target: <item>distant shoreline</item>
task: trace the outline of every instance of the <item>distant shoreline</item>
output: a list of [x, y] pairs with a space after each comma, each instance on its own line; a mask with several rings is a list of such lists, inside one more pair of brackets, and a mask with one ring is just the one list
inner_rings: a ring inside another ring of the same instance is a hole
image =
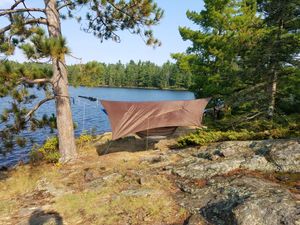
[[188, 89], [180, 88], [164, 88], [148, 87], [139, 87], [123, 86], [110, 86], [106, 85], [100, 86], [87, 86], [81, 85], [77, 86], [69, 85], [71, 86], [76, 88], [77, 87], [97, 88], [115, 88], [132, 89], [139, 89], [150, 90], [154, 90], [171, 91], [189, 91]]

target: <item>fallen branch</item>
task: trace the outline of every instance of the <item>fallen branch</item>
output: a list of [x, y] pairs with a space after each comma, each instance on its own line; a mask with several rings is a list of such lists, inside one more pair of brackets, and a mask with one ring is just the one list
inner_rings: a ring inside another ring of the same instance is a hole
[[259, 112], [251, 116], [246, 118], [244, 121], [248, 121], [253, 119], [263, 114], [263, 112]]

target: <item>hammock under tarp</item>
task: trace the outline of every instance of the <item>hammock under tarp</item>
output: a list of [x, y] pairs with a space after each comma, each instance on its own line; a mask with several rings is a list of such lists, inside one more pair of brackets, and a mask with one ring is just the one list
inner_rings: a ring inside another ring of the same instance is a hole
[[[202, 118], [205, 108], [210, 99], [209, 97], [204, 99], [172, 101], [144, 102], [135, 102], [111, 101], [101, 100], [101, 103], [107, 112], [110, 122], [112, 130], [112, 139], [115, 140], [119, 138], [124, 137], [130, 134], [139, 133], [142, 135], [157, 135], [157, 133], [168, 133], [167, 130], [175, 130], [179, 126], [201, 126]], [[168, 129], [156, 129], [158, 128], [170, 128]]]
[[178, 127], [176, 126], [172, 127], [163, 127], [155, 128], [147, 130], [136, 132], [136, 133], [139, 137], [143, 138], [151, 136], [167, 136], [171, 135], [175, 132]]

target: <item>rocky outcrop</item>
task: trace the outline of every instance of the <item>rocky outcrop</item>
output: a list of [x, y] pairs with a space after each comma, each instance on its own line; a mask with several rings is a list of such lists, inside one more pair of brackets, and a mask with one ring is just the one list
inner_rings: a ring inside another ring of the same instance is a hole
[[236, 169], [242, 169], [257, 170], [267, 172], [279, 172], [300, 173], [300, 143], [296, 140], [268, 140], [266, 141], [255, 141], [233, 142], [223, 142], [219, 144], [215, 144], [197, 149], [190, 149], [184, 150], [180, 153], [184, 159], [174, 168], [173, 172], [181, 177], [186, 177], [196, 179], [206, 179], [217, 175], [224, 174]]
[[[226, 142], [196, 149], [194, 148], [182, 150], [179, 154], [184, 158], [178, 164], [173, 166], [172, 171], [176, 177], [175, 179], [182, 193], [177, 196], [180, 204], [190, 212], [192, 216], [186, 222], [186, 224], [245, 225], [261, 225], [300, 224], [300, 206], [299, 197], [300, 185], [299, 181], [300, 175], [300, 145], [298, 140], [270, 140], [264, 141]], [[195, 217], [198, 222], [195, 222]]]
[[280, 185], [260, 179], [246, 176], [240, 177], [236, 175], [234, 177], [218, 178], [210, 180], [205, 187], [199, 188], [194, 187], [190, 193], [185, 193], [183, 197], [180, 199], [181, 205], [189, 210], [193, 214], [198, 214], [207, 220], [211, 224], [228, 225], [241, 224], [245, 225], [272, 224], [296, 224], [300, 222], [300, 209], [297, 200], [289, 190], [280, 186]]
[[137, 152], [119, 152], [96, 157], [96, 149], [86, 150], [77, 163], [58, 167], [43, 165], [39, 168], [27, 166], [21, 167], [12, 172], [4, 171], [0, 179], [0, 224], [108, 224], [115, 225], [119, 224], [146, 225], [154, 224], [193, 225], [300, 225], [300, 140], [231, 141], [211, 144], [207, 146], [182, 149], [169, 149], [167, 145], [174, 144], [175, 138], [157, 143], [156, 150]]

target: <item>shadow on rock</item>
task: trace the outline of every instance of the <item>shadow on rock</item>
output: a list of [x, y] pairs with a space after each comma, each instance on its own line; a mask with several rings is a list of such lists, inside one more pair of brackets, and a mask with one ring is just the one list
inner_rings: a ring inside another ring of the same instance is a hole
[[39, 210], [35, 210], [31, 215], [28, 222], [29, 225], [63, 225], [63, 219], [60, 215], [60, 214], [54, 211], [44, 212], [46, 211]]
[[240, 204], [244, 202], [244, 200], [248, 197], [241, 197], [236, 194], [229, 196], [229, 198], [228, 199], [209, 204], [206, 206], [200, 209], [200, 214], [208, 221], [212, 224], [217, 225], [236, 225], [238, 224], [234, 214], [232, 210]]

